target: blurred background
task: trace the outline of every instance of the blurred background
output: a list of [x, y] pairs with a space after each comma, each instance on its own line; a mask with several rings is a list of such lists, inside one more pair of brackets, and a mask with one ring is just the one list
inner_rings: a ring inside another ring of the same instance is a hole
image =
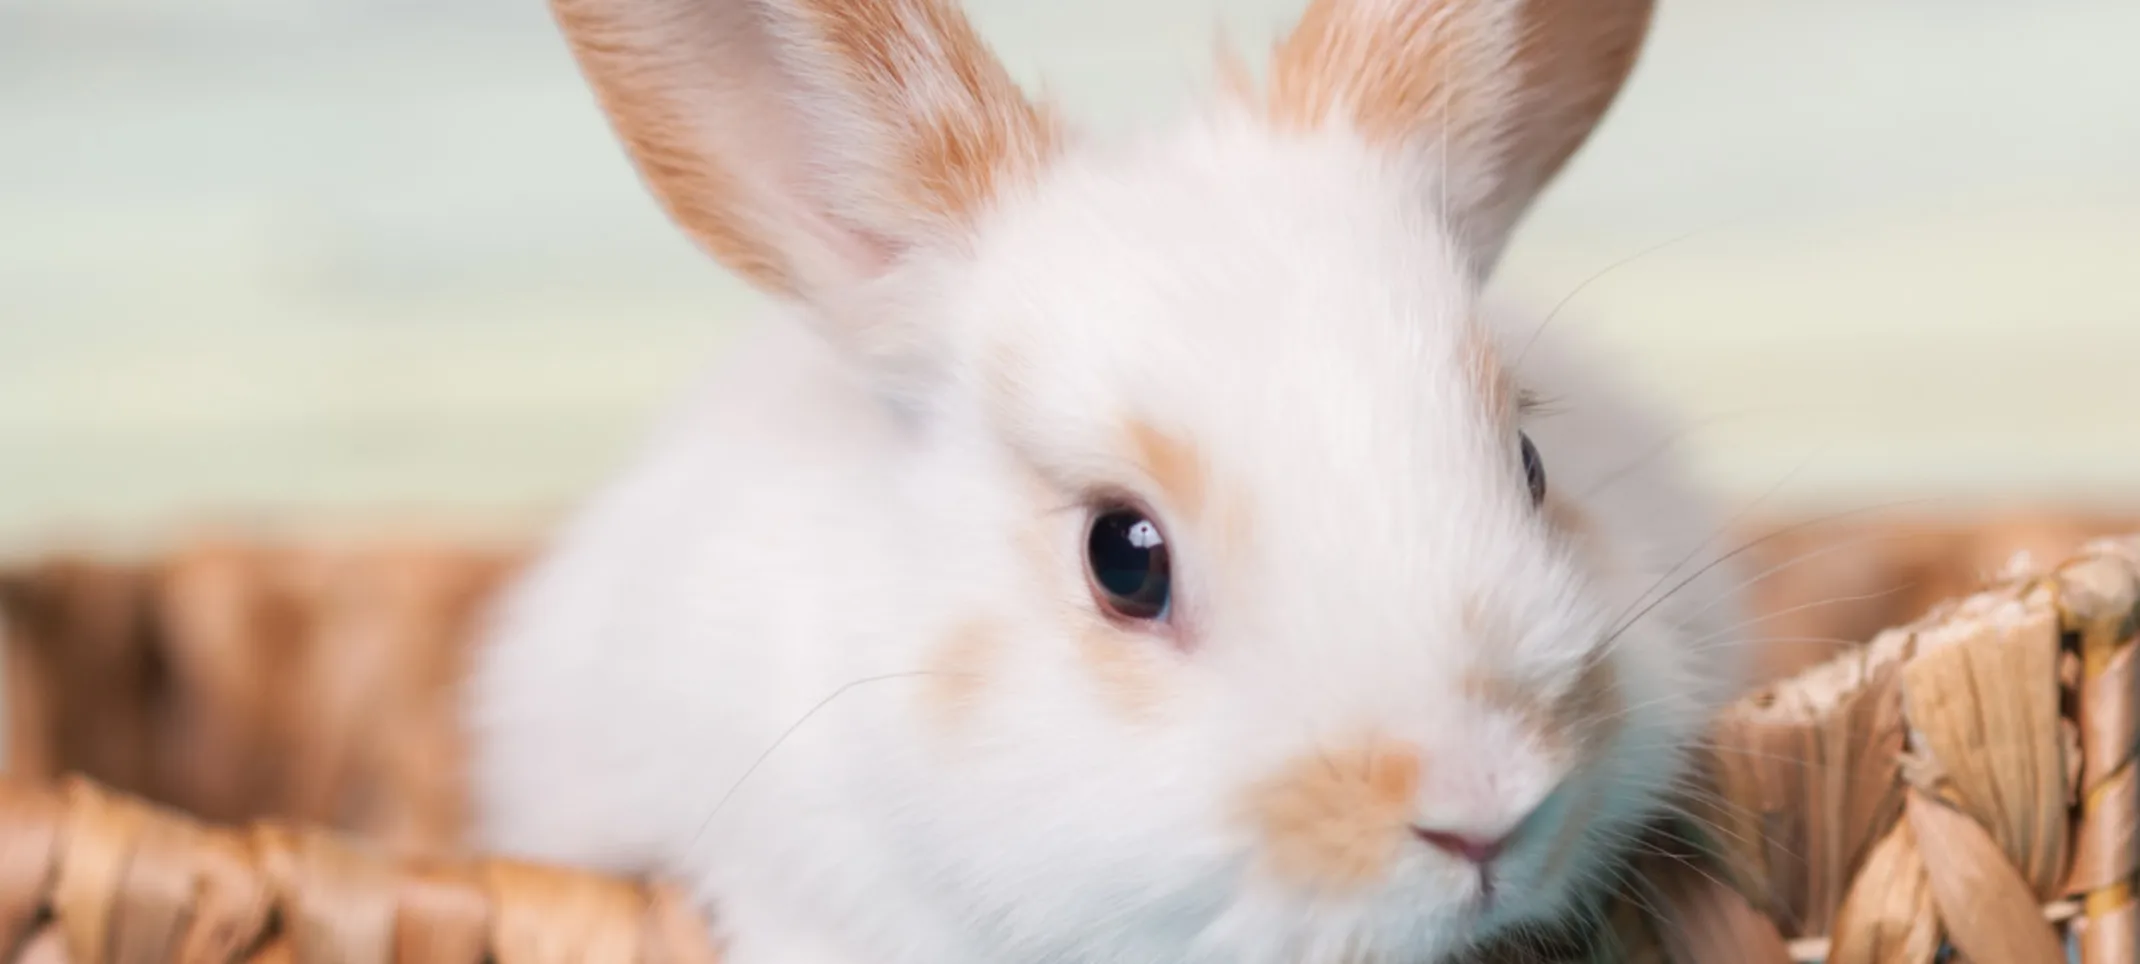
[[[661, 407], [711, 360], [760, 299], [683, 241], [636, 181], [537, 0], [0, 0], [0, 560], [7, 771], [19, 775], [78, 771], [217, 820], [285, 813], [427, 847], [452, 838], [458, 815], [453, 684], [467, 621], [524, 544], [613, 471]], [[1757, 561], [1808, 561], [1757, 586], [1776, 673], [1968, 591], [2017, 548], [2055, 559], [2087, 534], [2140, 525], [2140, 58], [2140, 3], [2119, 0], [1663, 0], [1648, 51], [1612, 115], [1523, 227], [1495, 286], [1539, 309], [1570, 299], [1559, 328], [1589, 333], [1692, 426], [1680, 443], [1700, 474], [1765, 525], [1913, 499], [1912, 538], [1862, 539], [1820, 526], [1766, 543]], [[1262, 50], [1305, 0], [966, 0], [973, 17], [1016, 73], [1104, 132], [1169, 117], [1210, 80], [1214, 38]], [[192, 541], [192, 536], [270, 532], [268, 543]]]
[[[539, 0], [0, 0], [0, 551], [153, 541], [212, 522], [363, 528], [391, 522], [522, 533], [549, 520], [613, 468], [660, 405], [711, 358], [758, 298], [688, 246], [643, 193], [591, 103]], [[2140, 420], [2132, 417], [2140, 333], [2140, 141], [2140, 5], [2123, 0], [1663, 0], [1650, 48], [1614, 113], [1521, 232], [1497, 287], [1543, 306], [1580, 288], [1561, 323], [1593, 332], [1695, 426], [1685, 445], [1714, 484], [1779, 510], [1848, 507], [1902, 498], [2113, 507], [2140, 500]], [[1172, 114], [1208, 79], [1213, 37], [1262, 50], [1303, 0], [968, 0], [974, 17], [1021, 79], [1045, 87], [1098, 128], [1118, 130]]]

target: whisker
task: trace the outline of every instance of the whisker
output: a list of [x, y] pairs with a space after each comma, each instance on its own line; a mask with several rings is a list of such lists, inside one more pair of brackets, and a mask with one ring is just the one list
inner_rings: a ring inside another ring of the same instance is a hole
[[923, 677], [957, 677], [971, 674], [951, 674], [927, 671], [911, 671], [871, 676], [850, 681], [834, 690], [797, 718], [753, 761], [718, 800], [687, 846], [695, 846], [715, 819], [736, 793], [766, 761], [775, 752], [798, 730], [818, 713], [840, 697], [857, 688], [877, 682]]
[[[1803, 862], [1801, 855], [1791, 848], [1782, 846], [1767, 837], [1750, 837], [1706, 819], [1702, 815], [1675, 804], [1668, 804], [1667, 809], [1702, 833], [1720, 839], [1745, 850], [1763, 851], [1779, 854], [1794, 862]], [[1756, 811], [1739, 806], [1726, 798], [1714, 797], [1704, 801], [1724, 809], [1736, 811], [1737, 815], [1756, 819], [1761, 815]]]
[[1729, 828], [1717, 825], [1698, 814], [1688, 810], [1681, 804], [1687, 801], [1706, 803], [1732, 812], [1738, 816], [1750, 817], [1759, 816], [1756, 812], [1720, 795], [1703, 792], [1703, 788], [1693, 785], [1679, 785], [1674, 787], [1661, 803], [1661, 810], [1689, 823], [1699, 830], [1745, 848], [1751, 848], [1762, 841], [1751, 839]]
[[[1729, 589], [1733, 593], [1749, 588], [1774, 575], [1835, 553], [1873, 543], [1906, 538], [1906, 534], [1882, 531], [1856, 533], [1849, 537], [1836, 540], [1798, 554], [1742, 580]], [[1711, 610], [1726, 597], [1721, 592], [1718, 598], [1685, 615], [1691, 617]]]
[[1646, 917], [1660, 924], [1668, 919], [1647, 888], [1642, 886], [1644, 880], [1630, 867], [1616, 867], [1611, 871], [1613, 892], [1622, 899], [1631, 903]]
[[1757, 841], [1740, 837], [1736, 832], [1709, 824], [1703, 815], [1685, 810], [1685, 804], [1697, 803], [1726, 812], [1735, 817], [1754, 819], [1760, 816], [1760, 810], [1745, 805], [1719, 792], [1696, 784], [1682, 784], [1674, 787], [1666, 802], [1664, 809], [1693, 824], [1697, 829], [1728, 837], [1732, 842], [1750, 846]]
[[1642, 249], [1608, 264], [1577, 285], [1554, 305], [1518, 352], [1513, 368], [1519, 367], [1527, 354], [1563, 309], [1591, 285], [1618, 270], [1638, 260], [1688, 240], [1750, 217], [1752, 212], [1744, 212], [1667, 239]]
[[1708, 418], [1683, 423], [1655, 443], [1636, 458], [1607, 473], [1582, 492], [1581, 497], [1587, 499], [1604, 491], [1650, 462], [1664, 454], [1698, 430], [1712, 427], [1715, 423], [1743, 416], [1748, 413], [1741, 412], [1733, 415], [1715, 415]]
[[1726, 639], [1707, 638], [1690, 642], [1688, 646], [1694, 652], [1704, 652], [1713, 647], [1725, 645], [1745, 645], [1751, 647], [1760, 647], [1776, 644], [1823, 644], [1838, 647], [1846, 647], [1862, 644], [1864, 640], [1825, 636], [1766, 636], [1742, 641]]
[[1647, 744], [1634, 744], [1627, 746], [1630, 751], [1648, 752], [1658, 750], [1702, 750], [1714, 753], [1730, 753], [1733, 757], [1779, 763], [1804, 763], [1801, 758], [1756, 752], [1750, 749], [1715, 743], [1706, 739], [1694, 738], [1682, 742]]
[[[1709, 635], [1690, 642], [1691, 646], [1699, 646], [1706, 643], [1714, 643], [1739, 631], [1773, 619], [1823, 607], [1848, 603], [1870, 601], [1898, 594], [1914, 587], [1915, 582], [1907, 582], [1890, 588], [1873, 592], [1840, 596], [1784, 607], [1721, 629]], [[1853, 644], [1860, 641], [1830, 640], [1814, 640]]]
[[1611, 712], [1590, 715], [1583, 718], [1583, 722], [1588, 725], [1612, 723], [1634, 713], [1653, 707], [1681, 699], [1681, 694], [1673, 693], [1632, 704], [1624, 705]]
[[1621, 635], [1660, 605], [1704, 575], [1734, 558], [1763, 544], [1791, 533], [1846, 518], [1911, 505], [1937, 501], [1937, 496], [1916, 499], [1900, 500], [1830, 514], [1779, 528], [1751, 540], [1710, 562], [1686, 577], [1665, 593], [1643, 607], [1607, 636], [1604, 644], [1608, 646]]
[[[1439, 147], [1440, 155], [1436, 160], [1441, 169], [1438, 190], [1439, 217], [1446, 223], [1450, 221], [1449, 191], [1450, 171], [1450, 125], [1445, 123], [1441, 126]], [[1444, 59], [1442, 66], [1442, 75], [1439, 80], [1441, 101], [1437, 108], [1443, 118], [1447, 118], [1452, 95], [1450, 82], [1453, 66], [1449, 59]]]
[[[1701, 861], [1699, 852], [1689, 853], [1663, 847], [1645, 833], [1635, 832], [1624, 835], [1628, 838], [1622, 845], [1628, 851], [1658, 858], [1694, 871], [1710, 883], [1721, 888], [1730, 889], [1731, 885], [1713, 874]], [[1645, 877], [1641, 880], [1646, 886], [1652, 883]], [[1632, 872], [1632, 868], [1626, 868], [1627, 872]]]
[[[1711, 547], [1717, 540], [1731, 532], [1745, 516], [1780, 490], [1811, 463], [1817, 452], [1811, 454], [1751, 501], [1717, 526], [1711, 533], [1659, 575], [1655, 582], [1638, 594], [1627, 608], [1631, 611], [1685, 566]], [[1624, 617], [1624, 613], [1613, 620], [1616, 624]]]

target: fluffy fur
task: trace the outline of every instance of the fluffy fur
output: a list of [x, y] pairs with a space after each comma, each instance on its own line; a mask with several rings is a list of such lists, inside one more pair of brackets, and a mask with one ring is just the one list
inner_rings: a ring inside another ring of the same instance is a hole
[[[655, 191], [709, 249], [792, 304], [753, 332], [618, 481], [564, 531], [500, 609], [470, 685], [480, 844], [533, 857], [684, 878], [708, 904], [734, 964], [1435, 963], [1513, 925], [1553, 917], [1607, 872], [1616, 844], [1680, 775], [1686, 745], [1737, 680], [1735, 581], [1719, 567], [1627, 626], [1649, 593], [1703, 563], [1713, 523], [1654, 446], [1661, 434], [1560, 328], [1526, 348], [1537, 317], [1482, 308], [1476, 290], [1513, 221], [1500, 172], [1555, 167], [1596, 116], [1560, 104], [1558, 126], [1505, 124], [1477, 136], [1438, 137], [1431, 115], [1399, 145], [1365, 134], [1337, 98], [1309, 123], [1236, 95], [1166, 133], [1119, 145], [1059, 144], [1045, 113], [1008, 106], [949, 9], [928, 0], [848, 0], [894, 70], [843, 69], [810, 0], [561, 0], [567, 29]], [[1094, 502], [1124, 495], [1151, 507], [1174, 552], [1176, 607], [1164, 626], [1102, 617], [1086, 582], [1083, 548]], [[1385, 71], [1436, 71], [1531, 106], [1555, 100], [1508, 58], [1470, 49], [1461, 71], [1395, 50]], [[1412, 826], [1514, 838], [1483, 901], [1477, 869], [1419, 841]], [[1494, 18], [1496, 37], [1524, 5], [1507, 0], [1318, 4], [1363, 17], [1429, 6]], [[898, 130], [978, 130], [1007, 116], [1007, 129], [908, 165]], [[1543, 453], [1550, 498], [1534, 507], [1520, 466], [1519, 427]], [[785, 131], [750, 145], [712, 135], [736, 118], [779, 118]], [[706, 43], [676, 25], [693, 15], [749, 32]], [[887, 204], [900, 198], [960, 198], [901, 219]], [[932, 182], [929, 163], [984, 167]]]

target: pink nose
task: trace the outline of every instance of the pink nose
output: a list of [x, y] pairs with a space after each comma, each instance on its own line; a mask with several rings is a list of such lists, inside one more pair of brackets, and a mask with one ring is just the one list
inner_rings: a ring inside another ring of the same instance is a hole
[[1502, 851], [1510, 839], [1506, 836], [1494, 839], [1489, 839], [1414, 826], [1412, 830], [1419, 839], [1428, 844], [1453, 855], [1482, 866], [1492, 862]]

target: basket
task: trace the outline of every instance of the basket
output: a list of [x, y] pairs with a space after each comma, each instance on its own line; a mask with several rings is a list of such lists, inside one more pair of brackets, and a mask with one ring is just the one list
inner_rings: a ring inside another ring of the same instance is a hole
[[[200, 546], [136, 565], [50, 559], [0, 574], [7, 656], [9, 781], [0, 787], [0, 959], [38, 962], [173, 961], [496, 962], [714, 962], [699, 912], [668, 886], [456, 853], [462, 811], [451, 705], [471, 618], [520, 556], [515, 550], [421, 545], [345, 548], [235, 542]], [[1685, 819], [1658, 826], [1637, 859], [1627, 887], [1551, 951], [1537, 942], [1485, 952], [1485, 960], [1645, 964], [1750, 964], [1825, 959], [1833, 964], [2052, 964], [2072, 951], [2083, 964], [2140, 964], [2140, 787], [2140, 670], [2134, 631], [2140, 596], [2140, 538], [2096, 541], [2056, 568], [2013, 572], [1763, 689], [1719, 717]]]
[[1945, 947], [1967, 961], [2056, 964], [2067, 959], [2069, 942], [2083, 964], [2133, 964], [2140, 959], [2140, 908], [2132, 888], [2140, 860], [2140, 801], [2134, 760], [2140, 749], [2140, 667], [2136, 663], [2136, 605], [2140, 605], [2140, 537], [2098, 541], [2047, 573], [2018, 572], [1747, 698], [1716, 721], [1708, 760], [1710, 793], [1692, 802], [1734, 890], [1793, 937], [1829, 936], [1824, 951], [1831, 964], [1938, 961]]

